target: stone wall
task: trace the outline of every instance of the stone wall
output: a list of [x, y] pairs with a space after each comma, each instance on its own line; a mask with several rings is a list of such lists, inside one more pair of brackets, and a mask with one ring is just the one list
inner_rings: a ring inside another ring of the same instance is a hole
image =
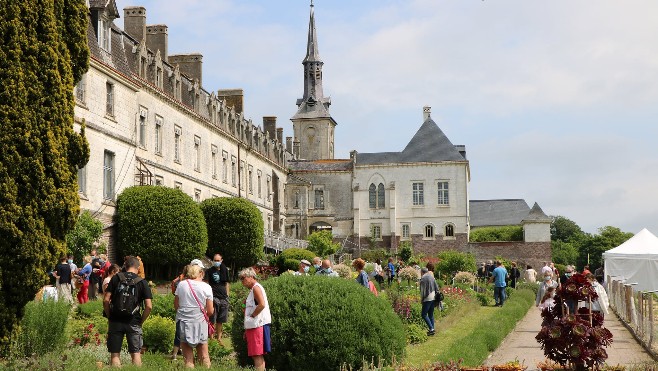
[[511, 261], [516, 261], [519, 269], [523, 270], [529, 263], [536, 271], [540, 269], [545, 261], [550, 261], [552, 255], [551, 242], [483, 242], [481, 243], [468, 243], [461, 251], [474, 253], [477, 261], [482, 262], [488, 260], [493, 260], [498, 256]]

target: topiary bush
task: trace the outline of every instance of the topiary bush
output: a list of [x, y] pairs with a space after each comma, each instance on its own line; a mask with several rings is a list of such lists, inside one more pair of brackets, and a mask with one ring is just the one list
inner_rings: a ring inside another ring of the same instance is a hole
[[136, 186], [125, 189], [118, 197], [116, 218], [118, 234], [118, 251], [120, 256], [139, 255], [146, 264], [177, 264], [181, 262], [187, 262], [200, 256], [206, 252], [208, 240], [205, 220], [198, 206], [192, 198], [178, 189], [156, 186]]
[[256, 206], [246, 199], [229, 197], [205, 199], [200, 205], [206, 223], [208, 227], [208, 239], [205, 254], [211, 256], [219, 252], [222, 256], [226, 265], [230, 268], [230, 272], [237, 273], [241, 268], [255, 265], [259, 259], [264, 257], [263, 249], [264, 243], [264, 227], [262, 214]]
[[[386, 300], [376, 297], [368, 290], [351, 280], [345, 280], [316, 276], [291, 276], [287, 275], [267, 280], [263, 283], [269, 302], [272, 318], [272, 348], [277, 350], [266, 356], [266, 367], [281, 370], [306, 370], [310, 367], [315, 370], [336, 370], [343, 366], [358, 368], [362, 365], [362, 361], [380, 360], [385, 364], [390, 364], [393, 358], [402, 361], [406, 344], [404, 325], [395, 314]], [[244, 315], [243, 310], [236, 310], [234, 314], [231, 338], [240, 365], [245, 366], [251, 363], [247, 356], [243, 325]]]
[[174, 320], [156, 315], [150, 315], [143, 325], [143, 342], [150, 352], [164, 353], [168, 353], [172, 346], [175, 334], [175, 324]]

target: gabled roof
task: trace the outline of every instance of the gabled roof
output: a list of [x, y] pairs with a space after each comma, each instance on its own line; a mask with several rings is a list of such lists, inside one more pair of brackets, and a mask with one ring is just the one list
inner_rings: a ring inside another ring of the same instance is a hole
[[467, 161], [432, 119], [428, 117], [407, 145], [402, 152], [361, 153], [357, 153], [357, 164], [362, 165], [374, 164], [395, 163], [431, 162], [454, 161]]
[[476, 227], [495, 226], [518, 225], [529, 216], [530, 209], [524, 199], [501, 199], [497, 200], [469, 200], [470, 216], [470, 227]]
[[112, 16], [116, 18], [120, 17], [118, 9], [115, 0], [89, 0], [89, 9], [107, 9], [108, 13]]

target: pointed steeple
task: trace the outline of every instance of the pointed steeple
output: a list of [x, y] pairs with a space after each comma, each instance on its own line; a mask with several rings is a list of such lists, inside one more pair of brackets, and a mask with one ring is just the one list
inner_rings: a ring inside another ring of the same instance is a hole
[[313, 104], [316, 102], [324, 102], [322, 82], [322, 69], [323, 63], [320, 57], [318, 49], [317, 34], [315, 25], [314, 8], [312, 1], [311, 0], [307, 45], [307, 52], [303, 61], [304, 69], [304, 94], [300, 101], [308, 101]]

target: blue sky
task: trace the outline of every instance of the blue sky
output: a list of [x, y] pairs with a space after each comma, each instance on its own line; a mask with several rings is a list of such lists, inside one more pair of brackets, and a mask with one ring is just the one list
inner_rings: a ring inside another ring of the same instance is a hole
[[[470, 199], [524, 198], [530, 206], [537, 201], [547, 214], [569, 217], [589, 233], [608, 224], [635, 233], [646, 227], [658, 235], [658, 14], [658, 2], [651, 0], [548, 1], [506, 0], [314, 0], [319, 49], [324, 65], [324, 94], [332, 97], [331, 113], [336, 122], [336, 157], [347, 158], [349, 151], [374, 152], [402, 150], [422, 123], [422, 106], [432, 106], [432, 117], [454, 144], [465, 144], [471, 167]], [[276, 115], [286, 137], [293, 135], [290, 119], [296, 111], [295, 100], [302, 95], [303, 68], [310, 2], [301, 0], [185, 0], [118, 0], [117, 6], [141, 5], [147, 8], [147, 24], [168, 24], [170, 54], [196, 52], [203, 53], [203, 87], [209, 91], [227, 88], [245, 89], [245, 115], [259, 125], [263, 116]], [[123, 28], [123, 17], [115, 22]]]

